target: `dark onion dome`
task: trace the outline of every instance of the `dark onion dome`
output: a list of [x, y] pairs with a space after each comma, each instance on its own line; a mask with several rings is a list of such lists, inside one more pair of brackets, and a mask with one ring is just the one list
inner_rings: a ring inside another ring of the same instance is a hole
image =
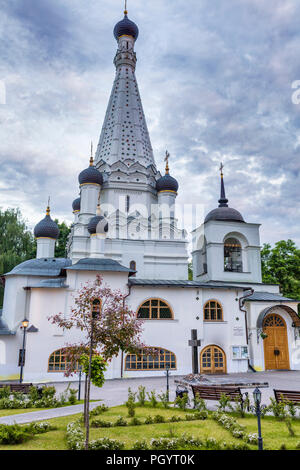
[[157, 180], [156, 185], [156, 189], [158, 192], [165, 191], [169, 191], [177, 193], [179, 185], [178, 184], [177, 180], [171, 176], [170, 176], [169, 172], [168, 159], [166, 161], [166, 167], [165, 171], [166, 171], [165, 175]]
[[102, 185], [103, 183], [103, 177], [101, 173], [94, 167], [93, 163], [93, 159], [91, 156], [90, 162], [90, 166], [84, 170], [80, 173], [78, 178], [79, 182], [80, 185], [85, 184], [95, 184]]
[[124, 14], [124, 18], [115, 25], [114, 30], [114, 36], [117, 41], [121, 36], [125, 35], [133, 37], [135, 40], [137, 39], [139, 34], [139, 30], [137, 26], [133, 21], [129, 20], [127, 15], [127, 11], [125, 9]]
[[236, 210], [228, 206], [228, 200], [225, 194], [225, 188], [222, 170], [223, 166], [221, 163], [221, 189], [219, 203], [219, 207], [209, 212], [206, 217], [204, 223], [205, 223], [211, 220], [223, 221], [244, 222], [242, 215]]
[[80, 210], [80, 206], [81, 200], [79, 196], [78, 198], [77, 198], [73, 201], [72, 206], [73, 212], [79, 212]]
[[244, 220], [241, 214], [236, 210], [227, 206], [222, 206], [224, 207], [219, 207], [209, 212], [205, 219], [205, 223], [211, 220], [225, 221], [244, 222]]
[[35, 238], [47, 238], [58, 239], [59, 235], [59, 229], [56, 223], [51, 219], [50, 214], [50, 209], [48, 205], [46, 212], [46, 215], [44, 219], [43, 219], [35, 226], [34, 230], [34, 234]]
[[101, 216], [100, 213], [100, 205], [98, 205], [97, 208], [97, 215], [90, 219], [88, 226], [88, 230], [91, 235], [93, 234], [100, 233], [106, 233], [108, 230], [108, 223], [105, 217]]

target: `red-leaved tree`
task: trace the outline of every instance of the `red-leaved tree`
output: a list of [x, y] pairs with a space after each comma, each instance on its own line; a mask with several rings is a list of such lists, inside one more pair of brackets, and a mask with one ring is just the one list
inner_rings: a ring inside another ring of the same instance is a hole
[[112, 290], [108, 285], [104, 284], [101, 276], [97, 274], [95, 282], [89, 281], [80, 289], [74, 299], [74, 305], [66, 318], [62, 312], [48, 318], [52, 323], [66, 330], [77, 329], [82, 331], [82, 340], [75, 344], [67, 344], [64, 349], [67, 362], [67, 369], [64, 376], [70, 376], [77, 371], [81, 356], [85, 354], [89, 356], [89, 367], [85, 383], [84, 408], [84, 419], [86, 430], [86, 449], [88, 449], [89, 437], [89, 405], [90, 399], [91, 365], [93, 355], [100, 355], [108, 362], [121, 351], [126, 352], [137, 353], [147, 347], [141, 341], [143, 321], [136, 318], [135, 312], [129, 309], [125, 301], [127, 296], [119, 290]]

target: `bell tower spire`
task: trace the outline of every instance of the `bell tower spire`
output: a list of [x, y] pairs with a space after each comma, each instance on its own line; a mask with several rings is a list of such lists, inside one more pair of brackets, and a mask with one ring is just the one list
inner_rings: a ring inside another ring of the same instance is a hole
[[224, 166], [222, 162], [221, 161], [220, 167], [221, 183], [220, 198], [218, 202], [219, 202], [219, 207], [228, 207], [228, 199], [226, 198], [225, 191], [224, 179], [223, 174], [223, 170]]
[[[95, 157], [95, 166], [100, 169], [105, 165], [105, 171], [108, 176], [108, 181], [112, 180], [110, 168], [117, 163], [124, 164], [123, 170], [128, 173], [133, 165], [138, 164], [147, 169], [152, 166], [155, 175], [157, 171], [155, 165], [152, 148], [148, 131], [135, 73], [137, 59], [134, 49], [139, 33], [138, 26], [128, 18], [127, 2], [125, 2], [124, 18], [114, 26], [114, 36], [118, 45], [114, 61], [116, 69], [116, 74], [111, 93]], [[154, 185], [153, 174], [146, 177]]]

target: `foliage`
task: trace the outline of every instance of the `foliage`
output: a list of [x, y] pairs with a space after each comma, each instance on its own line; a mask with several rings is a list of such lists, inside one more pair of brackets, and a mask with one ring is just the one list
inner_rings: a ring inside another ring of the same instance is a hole
[[[77, 344], [69, 345], [65, 350], [68, 364], [68, 368], [64, 375], [69, 376], [76, 373], [77, 363], [83, 354], [88, 354], [90, 345], [91, 333], [93, 327], [93, 354], [100, 354], [107, 361], [118, 355], [120, 351], [136, 353], [145, 347], [140, 340], [143, 322], [136, 318], [135, 312], [129, 309], [125, 302], [125, 294], [118, 290], [113, 290], [107, 285], [103, 284], [103, 280], [101, 276], [97, 275], [95, 281], [88, 281], [78, 292], [74, 299], [74, 305], [71, 309], [70, 315], [67, 317], [62, 313], [57, 314], [48, 318], [50, 322], [57, 325], [63, 329], [70, 330], [75, 327], [85, 333], [86, 340]], [[99, 314], [95, 321], [92, 316], [91, 305], [92, 299], [101, 299], [101, 306]]]
[[144, 424], [136, 417], [133, 417], [130, 421], [129, 425], [132, 426], [136, 426]]
[[200, 411], [207, 411], [207, 407], [204, 399], [199, 397], [197, 394], [193, 399], [194, 409]]
[[[13, 209], [1, 210], [0, 208], [0, 276], [10, 271], [15, 266], [24, 261], [35, 257], [36, 250], [34, 237], [28, 229], [19, 209]], [[0, 283], [0, 307], [3, 303], [4, 285]]]
[[97, 428], [105, 428], [112, 427], [114, 424], [110, 421], [98, 419], [92, 421], [91, 426]]
[[[96, 386], [100, 388], [104, 385], [105, 379], [104, 372], [106, 371], [107, 367], [107, 362], [99, 355], [93, 355], [91, 359], [91, 382]], [[88, 375], [89, 369], [89, 358], [87, 355], [83, 354], [80, 358], [80, 364], [81, 364], [83, 368], [83, 372]]]
[[72, 405], [76, 404], [77, 400], [77, 393], [78, 393], [76, 389], [74, 389], [70, 388], [69, 391], [69, 401], [70, 405]]
[[64, 221], [60, 223], [57, 218], [55, 221], [57, 223], [59, 230], [59, 236], [56, 243], [55, 250], [55, 257], [58, 258], [65, 258], [67, 255], [66, 251], [66, 247], [69, 235], [71, 230], [71, 227], [67, 225]]
[[167, 409], [169, 408], [169, 394], [167, 392], [163, 392], [160, 394], [158, 394], [158, 398], [159, 398], [164, 408]]
[[159, 415], [155, 415], [154, 418], [154, 423], [160, 424], [158, 423], [164, 423], [165, 421], [165, 420], [164, 416], [157, 414]]
[[150, 405], [155, 408], [156, 407], [158, 403], [155, 390], [151, 390], [153, 391], [147, 392], [148, 399], [149, 397]]
[[59, 398], [55, 398], [56, 390], [54, 386], [45, 386], [39, 389], [37, 387], [31, 386], [28, 395], [24, 394], [21, 392], [15, 392], [11, 393], [9, 387], [1, 388], [3, 398], [0, 398], [0, 409], [16, 409], [39, 408], [54, 408], [63, 406], [67, 404], [75, 404], [77, 401], [76, 397], [77, 391], [69, 388], [70, 386], [61, 394]]
[[106, 405], [102, 404], [100, 405], [99, 405], [92, 410], [90, 412], [90, 417], [97, 416], [103, 413], [108, 411], [109, 408]]
[[262, 272], [263, 282], [268, 283], [276, 283], [280, 285], [281, 291], [285, 296], [296, 299], [300, 299], [300, 249], [296, 246], [295, 242], [289, 239], [287, 241], [283, 240], [277, 242], [273, 249], [270, 244], [264, 244], [261, 251], [262, 267]]
[[140, 406], [144, 406], [145, 404], [146, 396], [145, 387], [141, 385], [138, 387], [137, 398], [138, 402]]
[[134, 417], [135, 415], [135, 405], [136, 393], [134, 393], [132, 392], [130, 386], [128, 389], [128, 398], [126, 404], [128, 411], [128, 416], [130, 417]]
[[124, 449], [125, 445], [124, 443], [118, 440], [105, 437], [99, 439], [91, 441], [89, 445], [89, 450], [107, 450], [105, 451], [112, 450], [120, 450]]
[[12, 425], [0, 424], [0, 444], [6, 444], [4, 445], [13, 444], [18, 444], [26, 441], [32, 438], [35, 434], [39, 434], [47, 432], [51, 430], [55, 430], [56, 427], [44, 422], [36, 423], [35, 422], [25, 425], [14, 424]]
[[135, 450], [149, 450], [148, 444], [146, 440], [144, 439], [140, 440], [137, 440], [133, 445], [132, 449]]
[[177, 396], [174, 405], [182, 410], [186, 410], [187, 406], [188, 406], [189, 400], [188, 393], [185, 393], [181, 396], [183, 397]]
[[285, 403], [284, 401], [280, 402], [278, 402], [272, 397], [270, 397], [271, 404], [270, 404], [268, 408], [272, 413], [277, 420], [282, 421], [286, 418], [287, 415], [285, 407]]
[[127, 426], [127, 421], [121, 416], [119, 416], [114, 425], [115, 426]]
[[223, 393], [222, 393], [219, 401], [218, 408], [219, 411], [225, 412], [227, 407], [230, 409], [232, 409], [232, 407], [230, 401], [231, 401], [230, 397]]

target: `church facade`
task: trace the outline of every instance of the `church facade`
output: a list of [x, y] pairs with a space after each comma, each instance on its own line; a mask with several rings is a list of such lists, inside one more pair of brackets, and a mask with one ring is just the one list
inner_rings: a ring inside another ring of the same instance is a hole
[[178, 226], [176, 215], [176, 200], [179, 184], [170, 173], [168, 152], [166, 156], [165, 175], [161, 175], [156, 166], [135, 74], [136, 58], [134, 47], [139, 34], [138, 27], [128, 17], [125, 11], [124, 17], [113, 29], [118, 46], [114, 61], [116, 74], [95, 157], [91, 151], [90, 165], [79, 174], [80, 197], [74, 200], [72, 207], [74, 219], [66, 249], [67, 258], [54, 258], [54, 250], [59, 231], [47, 207], [46, 216], [35, 227], [34, 232], [37, 242], [37, 258], [23, 262], [5, 275], [5, 291], [3, 309], [0, 314], [0, 380], [17, 379], [19, 374], [23, 332], [20, 327], [24, 318], [28, 319], [24, 373], [24, 382], [64, 381], [65, 359], [62, 348], [81, 339], [82, 333], [75, 329], [64, 331], [49, 323], [47, 317], [60, 312], [68, 316], [77, 291], [85, 282], [93, 280], [99, 273], [110, 287], [124, 291], [129, 307], [144, 321], [143, 342], [159, 351], [154, 357], [146, 354], [121, 354], [112, 360], [106, 374], [109, 379], [124, 377], [142, 377], [164, 374], [167, 367], [178, 375], [197, 371], [208, 374], [243, 372], [250, 370], [300, 369], [300, 320], [297, 314], [298, 301], [281, 296], [278, 285], [262, 284], [261, 272], [259, 224], [247, 223], [239, 212], [229, 206], [226, 196], [222, 165], [218, 207], [207, 214], [202, 224], [192, 232], [193, 246], [192, 252], [193, 280], [188, 280], [189, 253], [186, 231]]

